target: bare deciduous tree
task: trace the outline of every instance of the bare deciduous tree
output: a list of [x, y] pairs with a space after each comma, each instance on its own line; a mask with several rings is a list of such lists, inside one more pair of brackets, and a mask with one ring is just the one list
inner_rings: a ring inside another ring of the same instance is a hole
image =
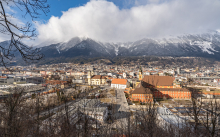
[[23, 60], [27, 63], [35, 61], [41, 59], [44, 55], [40, 54], [40, 50], [27, 45], [23, 44], [22, 40], [25, 39], [34, 39], [32, 38], [36, 36], [36, 30], [32, 25], [32, 23], [28, 22], [25, 23], [25, 25], [19, 24], [15, 21], [15, 19], [12, 14], [7, 13], [5, 9], [7, 8], [5, 7], [14, 7], [21, 10], [23, 13], [23, 17], [26, 17], [28, 14], [30, 18], [31, 17], [32, 21], [34, 21], [34, 19], [38, 18], [41, 12], [45, 14], [49, 12], [49, 5], [47, 4], [47, 0], [0, 0], [0, 32], [4, 35], [8, 35], [10, 38], [10, 42], [9, 46], [0, 46], [0, 58], [1, 62], [0, 65], [5, 66], [5, 67], [14, 59], [15, 55], [16, 52], [20, 53], [21, 56]]

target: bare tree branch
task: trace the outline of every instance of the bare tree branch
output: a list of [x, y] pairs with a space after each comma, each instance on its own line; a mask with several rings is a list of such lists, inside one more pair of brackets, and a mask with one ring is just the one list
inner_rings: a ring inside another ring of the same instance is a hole
[[25, 25], [19, 25], [14, 21], [13, 20], [14, 18], [12, 14], [8, 14], [5, 10], [6, 6], [11, 6], [16, 7], [22, 11], [23, 13], [24, 11], [24, 16], [29, 15], [32, 19], [32, 21], [37, 18], [41, 15], [40, 12], [43, 12], [43, 14], [47, 14], [49, 11], [49, 5], [47, 4], [47, 0], [0, 0], [0, 33], [4, 34], [5, 35], [9, 35], [11, 40], [10, 39], [9, 46], [0, 46], [0, 59], [1, 61], [0, 65], [7, 67], [10, 63], [15, 57], [15, 53], [18, 52], [26, 63], [31, 63], [39, 60], [43, 58], [43, 55], [41, 54], [39, 49], [23, 44], [22, 40], [28, 39], [32, 40], [34, 36], [35, 38], [36, 36], [36, 30], [32, 25], [32, 23], [28, 22], [27, 21]]

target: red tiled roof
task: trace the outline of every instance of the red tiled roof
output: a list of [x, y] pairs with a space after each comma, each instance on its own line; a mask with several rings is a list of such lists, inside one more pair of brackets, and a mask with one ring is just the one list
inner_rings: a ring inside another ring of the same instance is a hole
[[113, 84], [117, 84], [126, 85], [127, 84], [127, 80], [125, 79], [113, 79], [111, 83]]
[[173, 84], [174, 78], [169, 76], [163, 76], [151, 75], [149, 76], [145, 76], [143, 79], [143, 81], [151, 85], [158, 86], [172, 86]]
[[91, 78], [92, 79], [107, 79], [103, 76], [99, 75], [96, 75]]
[[131, 94], [152, 94], [152, 91], [148, 88], [143, 87], [141, 83], [140, 83]]

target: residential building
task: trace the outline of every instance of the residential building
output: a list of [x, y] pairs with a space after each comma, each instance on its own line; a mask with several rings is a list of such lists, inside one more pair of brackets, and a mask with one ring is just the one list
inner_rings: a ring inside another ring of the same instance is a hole
[[44, 77], [28, 77], [30, 78], [26, 78], [26, 82], [28, 83], [41, 84], [42, 84], [46, 81], [42, 78]]
[[14, 80], [14, 78], [8, 78], [4, 76], [2, 77], [0, 77], [0, 85], [6, 85], [13, 84]]

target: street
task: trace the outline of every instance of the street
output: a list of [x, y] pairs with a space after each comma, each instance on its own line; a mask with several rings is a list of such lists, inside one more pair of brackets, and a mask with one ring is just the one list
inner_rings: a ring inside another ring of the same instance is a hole
[[118, 110], [116, 114], [115, 115], [116, 120], [117, 120], [116, 124], [116, 128], [123, 128], [127, 127], [128, 123], [128, 120], [127, 119], [130, 115], [129, 107], [124, 93], [123, 91], [125, 90], [121, 90], [117, 89], [116, 92], [116, 96], [117, 108], [118, 106], [117, 110]]

